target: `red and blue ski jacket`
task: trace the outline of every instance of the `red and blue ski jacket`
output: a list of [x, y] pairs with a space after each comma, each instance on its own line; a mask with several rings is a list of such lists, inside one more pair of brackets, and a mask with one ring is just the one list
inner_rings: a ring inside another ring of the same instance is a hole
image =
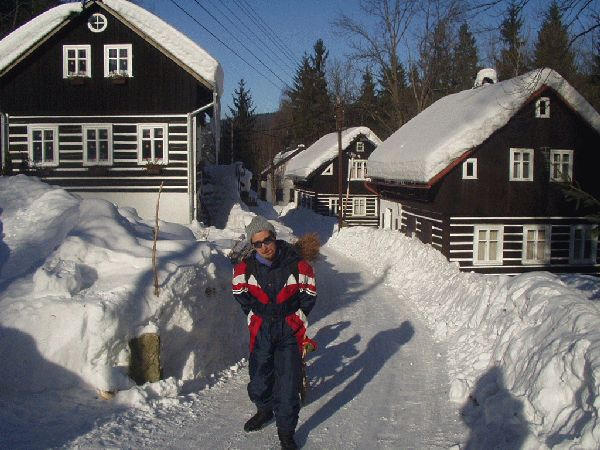
[[284, 241], [277, 240], [277, 253], [270, 266], [257, 261], [254, 252], [234, 267], [232, 286], [233, 294], [247, 316], [250, 335], [250, 351], [253, 350], [256, 337], [264, 320], [273, 320], [282, 319], [289, 325], [298, 340], [299, 348], [301, 348], [307, 325], [306, 317], [314, 306], [317, 296], [313, 267], [306, 261], [301, 259], [291, 245]]

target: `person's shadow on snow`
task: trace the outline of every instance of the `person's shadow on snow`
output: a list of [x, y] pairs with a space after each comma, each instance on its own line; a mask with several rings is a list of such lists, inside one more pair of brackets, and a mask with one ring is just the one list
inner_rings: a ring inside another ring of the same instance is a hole
[[509, 450], [516, 450], [521, 448], [529, 432], [523, 413], [523, 404], [506, 389], [502, 369], [495, 366], [481, 376], [466, 403], [461, 410], [463, 420], [471, 430], [469, 438], [463, 449], [468, 450], [475, 450], [483, 448], [499, 448]]
[[[404, 321], [399, 327], [379, 332], [371, 339], [363, 352], [340, 370], [333, 364], [340, 364], [336, 356], [328, 363], [329, 354], [324, 352], [321, 358], [325, 360], [321, 366], [313, 365], [309, 369], [312, 375], [323, 379], [333, 374], [332, 379], [322, 384], [322, 388], [318, 388], [317, 392], [309, 392], [309, 396], [316, 400], [316, 394], [323, 396], [350, 379], [353, 379], [344, 388], [328, 400], [309, 418], [298, 429], [296, 435], [300, 444], [305, 445], [309, 432], [330, 418], [346, 404], [359, 395], [367, 384], [371, 382], [387, 361], [405, 344], [410, 341], [414, 334], [414, 329], [409, 321]], [[356, 344], [360, 338], [356, 335], [334, 349], [338, 356], [356, 351]]]
[[351, 321], [344, 321], [334, 324], [328, 325], [321, 328], [314, 337], [319, 346], [318, 351], [314, 353], [307, 364], [307, 372], [311, 387], [308, 392], [307, 405], [314, 400], [324, 396], [339, 384], [337, 375], [341, 373], [349, 363], [347, 361], [359, 354], [357, 345], [361, 338], [356, 334], [346, 341], [332, 345], [331, 343], [335, 341], [342, 331], [351, 325]]

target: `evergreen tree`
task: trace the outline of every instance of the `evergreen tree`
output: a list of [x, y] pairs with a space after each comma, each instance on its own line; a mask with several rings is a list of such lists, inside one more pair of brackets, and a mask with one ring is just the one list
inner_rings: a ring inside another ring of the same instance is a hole
[[453, 75], [452, 77], [453, 91], [460, 91], [472, 88], [474, 79], [479, 69], [478, 62], [478, 56], [475, 38], [470, 31], [468, 26], [465, 22], [460, 28], [458, 34], [458, 40], [453, 49], [453, 65], [452, 69]]
[[370, 69], [366, 67], [362, 77], [362, 82], [359, 95], [355, 103], [355, 107], [358, 125], [363, 125], [368, 127], [373, 131], [377, 132], [378, 101], [375, 83], [372, 75]]
[[499, 59], [496, 60], [496, 68], [499, 81], [515, 77], [528, 71], [529, 69], [529, 59], [526, 50], [525, 41], [521, 33], [523, 23], [520, 13], [520, 6], [513, 1], [507, 9], [506, 16], [501, 25], [500, 33], [503, 46]]
[[233, 95], [233, 107], [229, 107], [229, 112], [227, 120], [223, 129], [223, 140], [224, 159], [227, 163], [235, 161], [239, 161], [243, 162], [245, 167], [250, 169], [254, 174], [258, 173], [259, 167], [253, 151], [253, 135], [256, 118], [251, 93], [246, 87], [244, 79], [241, 79]]
[[586, 88], [587, 98], [598, 112], [600, 109], [600, 39], [595, 46], [595, 51], [592, 58], [587, 77], [587, 83]]
[[310, 56], [304, 56], [294, 78], [294, 86], [287, 92], [288, 100], [286, 107], [290, 109], [293, 123], [294, 138], [297, 144], [310, 145], [323, 135], [335, 130], [335, 122], [333, 118], [333, 104], [328, 94], [325, 70], [328, 53], [322, 40], [320, 38], [313, 47], [314, 53]]
[[568, 31], [562, 20], [562, 14], [556, 1], [553, 1], [547, 12], [543, 23], [539, 31], [535, 49], [535, 64], [537, 68], [548, 67], [554, 69], [570, 82], [574, 83], [577, 73], [574, 53], [569, 45], [570, 39]]
[[[377, 121], [376, 132], [380, 138], [384, 139], [394, 132], [407, 121], [410, 115], [407, 109], [407, 101], [406, 97], [408, 96], [406, 78], [406, 72], [402, 63], [398, 61], [396, 65], [397, 69], [394, 77], [391, 66], [384, 67], [380, 73], [378, 79], [379, 88], [377, 92], [377, 105], [376, 113]], [[400, 105], [398, 108], [394, 105]]]
[[58, 5], [62, 2], [58, 0], [2, 0], [0, 3], [0, 39], [1, 39], [22, 25], [38, 15]]

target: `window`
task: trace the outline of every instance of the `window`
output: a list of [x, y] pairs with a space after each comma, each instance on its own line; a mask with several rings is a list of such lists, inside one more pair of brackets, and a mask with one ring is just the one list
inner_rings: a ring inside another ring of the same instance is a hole
[[88, 28], [93, 32], [97, 33], [101, 32], [105, 30], [107, 26], [107, 19], [103, 14], [99, 13], [95, 13], [90, 16], [88, 23]]
[[112, 164], [112, 125], [90, 125], [92, 124], [83, 126], [84, 146], [84, 165], [90, 166], [93, 165], [108, 165]]
[[550, 99], [547, 97], [541, 97], [536, 101], [536, 105], [535, 116], [538, 118], [549, 118], [550, 116]]
[[477, 159], [475, 158], [470, 158], [463, 162], [462, 169], [462, 178], [465, 179], [477, 179]]
[[63, 78], [68, 78], [77, 76], [84, 77], [91, 77], [91, 65], [90, 61], [91, 57], [91, 45], [65, 45], [63, 48]]
[[138, 126], [138, 161], [140, 164], [149, 162], [167, 164], [168, 160], [167, 135], [167, 125], [163, 124], [144, 124]]
[[132, 44], [124, 44], [122, 45], [104, 45], [104, 76], [107, 77], [119, 75], [130, 77], [133, 77], [132, 68]]
[[34, 165], [41, 166], [58, 166], [59, 161], [58, 142], [58, 126], [32, 126], [29, 130], [29, 158]]
[[569, 259], [571, 264], [595, 264], [597, 255], [597, 237], [593, 231], [597, 228], [590, 225], [576, 225], [571, 227], [570, 248], [570, 257]]
[[550, 258], [550, 227], [546, 225], [532, 225], [530, 226], [524, 226], [523, 233], [523, 241], [522, 264], [544, 264], [549, 262]]
[[352, 215], [355, 216], [365, 216], [366, 214], [366, 198], [362, 197], [355, 197], [357, 198], [353, 198], [352, 204], [353, 208]]
[[554, 150], [550, 150], [550, 181], [569, 182], [573, 179], [573, 150]]
[[364, 151], [364, 142], [357, 142], [356, 145], [356, 152], [359, 153], [365, 152]]
[[362, 180], [366, 179], [367, 175], [367, 160], [350, 159], [350, 180]]
[[490, 226], [482, 225], [475, 227], [475, 230], [473, 246], [473, 261], [475, 265], [497, 265], [502, 264], [503, 238], [503, 230], [502, 226]]
[[332, 175], [333, 173], [333, 163], [332, 163], [328, 165], [322, 173], [322, 175]]
[[339, 198], [329, 198], [328, 201], [328, 209], [329, 215], [333, 216], [337, 216], [338, 212], [338, 210]]
[[510, 149], [510, 172], [509, 177], [510, 181], [533, 181], [533, 163], [534, 155], [532, 149]]

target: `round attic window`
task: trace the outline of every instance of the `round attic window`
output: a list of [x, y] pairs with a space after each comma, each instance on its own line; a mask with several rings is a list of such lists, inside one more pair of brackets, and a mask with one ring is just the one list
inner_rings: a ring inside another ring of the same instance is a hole
[[99, 13], [94, 13], [88, 21], [88, 28], [93, 32], [97, 33], [101, 32], [105, 30], [107, 26], [107, 18], [103, 14]]

